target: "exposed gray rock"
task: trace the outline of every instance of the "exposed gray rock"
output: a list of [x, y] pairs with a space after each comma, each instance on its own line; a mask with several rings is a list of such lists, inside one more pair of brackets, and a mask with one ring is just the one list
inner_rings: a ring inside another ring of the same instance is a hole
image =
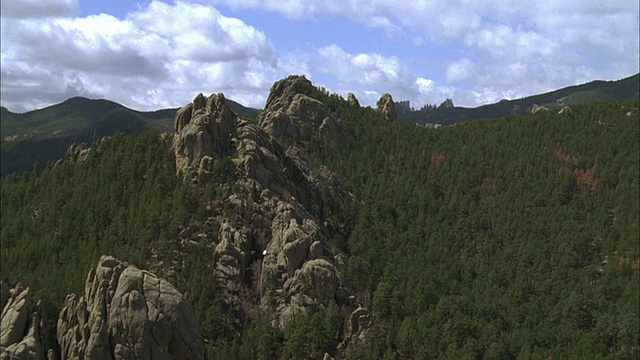
[[560, 114], [568, 114], [572, 113], [572, 110], [570, 106], [563, 106], [559, 112], [557, 113]]
[[350, 92], [347, 96], [347, 102], [352, 106], [356, 107], [360, 107], [360, 104], [358, 100], [354, 94]]
[[447, 98], [438, 106], [438, 108], [443, 109], [445, 109], [454, 108], [454, 104], [452, 100], [453, 99]]
[[31, 299], [29, 293], [29, 288], [25, 288], [19, 283], [11, 292], [11, 296], [7, 300], [3, 307], [0, 322], [0, 359], [46, 359], [48, 347], [47, 339], [45, 314], [39, 301], [34, 304]]
[[533, 104], [528, 110], [528, 112], [534, 114], [540, 111], [547, 111], [550, 109], [544, 106], [541, 106], [537, 104]]
[[346, 330], [345, 340], [352, 341], [361, 339], [366, 331], [368, 329], [372, 326], [374, 322], [374, 318], [373, 314], [366, 309], [367, 308], [359, 307], [350, 314]]
[[205, 99], [202, 94], [198, 94], [191, 103], [177, 111], [175, 118], [175, 133], [172, 147], [176, 157], [176, 170], [186, 178], [197, 179], [197, 175], [213, 171], [214, 161], [231, 151], [231, 135], [235, 130], [237, 115], [228, 108], [222, 94], [213, 95]]
[[59, 162], [64, 161], [74, 163], [81, 163], [87, 160], [93, 149], [99, 153], [102, 151], [104, 142], [110, 138], [109, 136], [105, 136], [98, 139], [95, 145], [89, 144], [84, 142], [71, 144], [68, 148], [65, 154], [64, 159], [59, 160]]
[[72, 294], [67, 296], [64, 307], [60, 313], [57, 326], [57, 332], [63, 359], [200, 359], [204, 358], [202, 342], [193, 312], [184, 298], [171, 284], [149, 272], [141, 270], [108, 256], [103, 256], [96, 267], [90, 271], [85, 284], [85, 294], [79, 298]]
[[307, 140], [314, 134], [321, 134], [332, 140], [342, 142], [344, 141], [340, 128], [340, 123], [324, 106], [321, 102], [310, 96], [316, 91], [310, 81], [303, 76], [291, 76], [275, 83], [272, 87], [264, 109], [258, 118], [258, 123], [268, 134], [277, 138], [290, 138], [296, 140]]
[[[326, 167], [318, 167], [296, 146], [283, 147], [276, 138], [285, 139], [283, 143], [304, 145], [305, 138], [312, 134], [323, 134], [335, 140], [340, 138], [340, 124], [313, 95], [319, 93], [305, 77], [293, 76], [278, 82], [273, 86], [264, 110], [256, 123], [236, 116], [222, 107], [215, 107], [215, 111], [195, 110], [208, 108], [211, 99], [200, 95], [176, 114], [176, 132], [173, 145], [178, 169], [187, 169], [188, 177], [205, 181], [208, 177], [202, 176], [219, 162], [228, 163], [234, 173], [233, 184], [221, 184], [226, 200], [212, 203], [210, 221], [215, 218], [217, 233], [204, 235], [212, 242], [213, 276], [219, 284], [231, 318], [230, 324], [239, 324], [241, 319], [249, 314], [248, 306], [260, 306], [273, 316], [271, 320], [284, 328], [297, 315], [306, 313], [310, 307], [322, 308], [339, 298], [340, 277], [335, 265], [336, 257], [345, 258], [331, 244], [330, 239], [341, 227], [339, 214], [332, 213], [344, 199], [351, 199], [352, 195], [343, 190], [334, 174]], [[226, 131], [210, 131], [199, 118], [198, 111], [207, 115], [207, 123], [225, 124]], [[358, 303], [347, 295], [343, 296], [345, 305], [352, 306]]]
[[396, 121], [396, 114], [395, 105], [392, 96], [388, 93], [384, 93], [376, 103], [377, 109], [387, 120], [392, 121]]

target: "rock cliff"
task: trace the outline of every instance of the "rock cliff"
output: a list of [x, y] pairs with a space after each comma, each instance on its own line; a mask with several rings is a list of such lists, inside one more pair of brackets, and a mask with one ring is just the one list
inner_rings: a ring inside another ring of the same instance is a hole
[[175, 117], [175, 132], [173, 146], [176, 158], [176, 169], [185, 176], [194, 179], [205, 173], [211, 172], [216, 161], [231, 150], [231, 134], [235, 129], [237, 116], [227, 106], [223, 94], [212, 95], [206, 99], [202, 94], [197, 94], [193, 102], [178, 110]]
[[384, 93], [376, 103], [377, 109], [387, 120], [391, 121], [395, 121], [397, 119], [395, 105], [392, 96], [388, 93]]
[[[273, 322], [284, 327], [295, 314], [304, 313], [311, 307], [324, 307], [338, 299], [351, 299], [355, 310], [356, 302], [343, 287], [336, 265], [336, 258], [341, 252], [329, 241], [342, 227], [339, 214], [335, 210], [340, 202], [351, 197], [342, 187], [328, 168], [315, 166], [297, 146], [285, 148], [276, 138], [298, 140], [318, 133], [339, 138], [339, 122], [319, 101], [309, 96], [315, 89], [305, 77], [293, 76], [275, 83], [257, 124], [236, 115], [219, 101], [223, 95], [213, 95], [207, 98], [199, 94], [194, 101], [180, 110], [175, 117], [176, 134], [173, 142], [177, 171], [200, 182], [207, 181], [207, 171], [214, 177], [218, 161], [229, 165], [226, 171], [232, 175], [234, 184], [224, 187], [224, 202], [211, 205], [210, 219], [220, 224], [216, 232], [193, 235], [194, 241], [206, 238], [213, 250], [215, 264], [214, 273], [229, 308], [238, 320], [247, 316], [243, 303], [254, 303], [273, 315]], [[255, 294], [248, 300], [246, 294]]]
[[290, 138], [296, 140], [307, 140], [314, 134], [322, 134], [334, 140], [341, 140], [340, 122], [328, 111], [320, 101], [311, 96], [318, 92], [309, 80], [302, 76], [290, 76], [275, 83], [272, 87], [263, 111], [258, 118], [258, 123], [268, 134], [277, 138]]
[[0, 283], [2, 312], [0, 320], [0, 359], [54, 359], [53, 351], [49, 349], [47, 329], [47, 321], [40, 301], [34, 302], [29, 293], [29, 288], [24, 288], [22, 284], [17, 284], [15, 288], [10, 290], [7, 285]]
[[63, 359], [185, 359], [203, 359], [204, 355], [201, 338], [193, 312], [183, 296], [169, 283], [151, 273], [119, 261], [112, 257], [103, 256], [96, 267], [90, 271], [85, 284], [85, 294], [79, 298], [72, 294], [67, 296], [64, 307], [60, 313], [57, 325], [57, 334]]
[[354, 107], [360, 107], [360, 104], [358, 100], [354, 94], [352, 93], [348, 93], [347, 100], [348, 104]]

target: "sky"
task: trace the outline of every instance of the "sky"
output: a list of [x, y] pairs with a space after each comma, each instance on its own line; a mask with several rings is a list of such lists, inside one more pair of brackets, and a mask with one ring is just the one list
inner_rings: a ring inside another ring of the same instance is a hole
[[506, 99], [513, 99], [596, 80], [617, 80], [639, 72], [639, 6], [637, 0], [475, 0], [418, 0], [414, 1], [372, 0], [138, 0], [1, 0], [1, 105], [17, 113], [56, 104], [74, 96], [113, 100], [135, 110], [154, 110], [186, 105], [198, 94], [224, 93], [226, 97], [251, 107], [262, 109], [272, 83], [291, 74], [305, 75], [315, 84], [345, 97], [352, 91], [363, 105], [373, 105], [384, 92], [390, 93], [395, 101], [408, 100], [415, 109], [427, 104], [439, 104], [450, 97], [457, 106], [473, 107]]

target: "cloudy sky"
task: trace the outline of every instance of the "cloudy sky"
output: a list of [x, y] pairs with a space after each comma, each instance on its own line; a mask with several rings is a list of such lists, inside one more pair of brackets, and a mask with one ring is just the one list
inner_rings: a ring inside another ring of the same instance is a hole
[[1, 0], [1, 104], [13, 111], [21, 112], [57, 103], [73, 96], [110, 99], [137, 110], [151, 110], [185, 105], [199, 92], [207, 94], [220, 92], [248, 106], [262, 108], [270, 87], [275, 81], [291, 74], [304, 74], [316, 84], [344, 96], [353, 91], [363, 105], [373, 105], [382, 93], [390, 92], [396, 100], [410, 100], [413, 107], [439, 103], [451, 97], [456, 105], [472, 106], [530, 95], [597, 79], [615, 80], [637, 73], [639, 69], [638, 0], [532, 0], [418, 0], [414, 1], [372, 0], [153, 0]]

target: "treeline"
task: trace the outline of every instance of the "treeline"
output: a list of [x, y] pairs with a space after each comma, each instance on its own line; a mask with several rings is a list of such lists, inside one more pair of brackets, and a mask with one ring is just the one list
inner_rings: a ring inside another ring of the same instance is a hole
[[360, 201], [346, 210], [353, 226], [345, 250], [349, 253], [348, 282], [359, 298], [374, 310], [377, 322], [362, 345], [351, 349], [351, 359], [383, 359], [474, 358], [497, 359], [638, 358], [639, 325], [639, 173], [640, 165], [638, 101], [602, 103], [577, 107], [562, 115], [550, 111], [492, 121], [479, 121], [439, 130], [427, 129], [404, 123], [388, 123], [371, 110], [337, 107], [344, 129], [351, 137], [349, 149], [342, 151], [328, 145], [315, 147], [315, 160], [329, 166]]

